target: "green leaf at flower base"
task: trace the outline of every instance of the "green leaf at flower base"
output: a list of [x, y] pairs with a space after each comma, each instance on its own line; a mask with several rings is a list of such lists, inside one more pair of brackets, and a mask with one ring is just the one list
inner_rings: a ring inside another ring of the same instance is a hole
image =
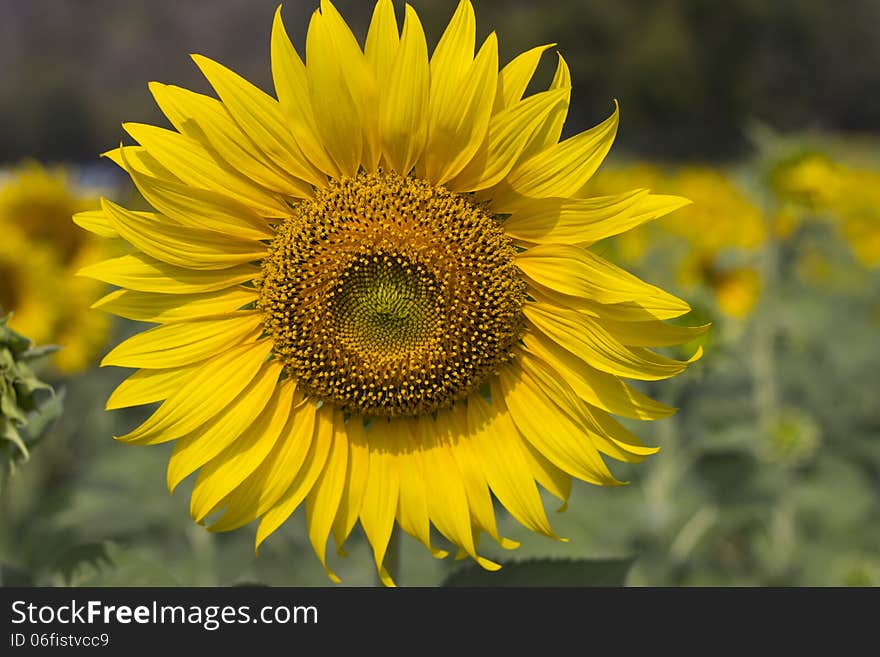
[[635, 558], [591, 560], [535, 559], [502, 563], [501, 571], [493, 572], [487, 571], [475, 564], [461, 569], [453, 573], [442, 584], [449, 587], [471, 586], [506, 587], [623, 587]]

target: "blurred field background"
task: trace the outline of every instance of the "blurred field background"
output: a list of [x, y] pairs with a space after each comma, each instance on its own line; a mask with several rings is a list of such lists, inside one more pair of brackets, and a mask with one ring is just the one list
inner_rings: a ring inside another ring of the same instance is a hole
[[[696, 322], [713, 322], [702, 361], [677, 379], [644, 388], [681, 411], [670, 419], [634, 427], [647, 443], [662, 445], [660, 453], [639, 466], [611, 466], [630, 486], [608, 490], [576, 483], [568, 510], [551, 518], [568, 545], [529, 535], [505, 515], [500, 524], [524, 546], [504, 556], [487, 544], [487, 554], [504, 558], [633, 559], [629, 585], [880, 585], [880, 42], [880, 1], [858, 0], [838, 4], [816, 0], [626, 0], [555, 0], [544, 2], [475, 0], [479, 37], [498, 30], [503, 61], [534, 45], [556, 42], [572, 68], [574, 88], [567, 135], [600, 121], [619, 99], [622, 119], [617, 144], [592, 183], [596, 195], [640, 187], [693, 198], [694, 206], [594, 247], [604, 255], [692, 302]], [[129, 372], [96, 367], [103, 352], [139, 327], [87, 308], [105, 290], [72, 274], [110, 249], [70, 222], [71, 213], [96, 207], [98, 195], [131, 204], [134, 190], [113, 164], [97, 156], [122, 140], [121, 121], [165, 123], [148, 94], [147, 81], [156, 80], [210, 92], [187, 53], [212, 56], [270, 91], [269, 33], [276, 0], [195, 0], [134, 3], [105, 0], [0, 1], [0, 305], [15, 312], [10, 326], [39, 342], [63, 345], [37, 373], [63, 393], [63, 414], [23, 461], [18, 459], [0, 494], [0, 555], [2, 583], [97, 585], [328, 585], [309, 547], [300, 511], [253, 556], [253, 529], [211, 536], [189, 519], [187, 484], [169, 497], [163, 472], [171, 446], [131, 447], [112, 440], [147, 416], [146, 410], [103, 411], [108, 394]], [[437, 585], [464, 564], [434, 560], [414, 541], [404, 539], [402, 581], [409, 585]], [[357, 531], [335, 569], [346, 585], [372, 585], [375, 578], [367, 543]], [[454, 1], [413, 0], [432, 47], [454, 8]], [[299, 52], [315, 1], [288, 0], [284, 19]], [[362, 39], [373, 3], [339, 0], [336, 4]], [[548, 83], [556, 62], [548, 54], [536, 78]]]

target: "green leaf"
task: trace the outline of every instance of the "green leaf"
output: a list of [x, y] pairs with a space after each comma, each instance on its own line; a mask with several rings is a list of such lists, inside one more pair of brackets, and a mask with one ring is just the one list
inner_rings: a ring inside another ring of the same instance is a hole
[[0, 586], [6, 587], [17, 586], [34, 586], [35, 583], [33, 575], [29, 572], [9, 565], [4, 563], [0, 563]]
[[627, 576], [635, 558], [590, 560], [536, 559], [503, 563], [501, 571], [493, 572], [487, 571], [475, 564], [461, 569], [447, 577], [442, 585], [447, 587], [476, 586], [503, 587], [507, 586], [538, 587], [624, 587]]
[[98, 572], [104, 565], [111, 566], [115, 564], [108, 551], [108, 544], [104, 542], [90, 542], [73, 546], [62, 553], [51, 566], [50, 570], [58, 572], [67, 586], [72, 583], [74, 574], [84, 565], [90, 565]]

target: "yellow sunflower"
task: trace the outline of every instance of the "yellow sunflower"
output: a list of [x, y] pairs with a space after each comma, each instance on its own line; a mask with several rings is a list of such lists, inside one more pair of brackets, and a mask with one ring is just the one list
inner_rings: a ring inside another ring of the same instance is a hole
[[621, 380], [659, 380], [680, 373], [688, 365], [647, 348], [682, 343], [703, 331], [663, 323], [690, 310], [685, 302], [610, 264], [585, 247], [687, 204], [687, 200], [638, 190], [607, 197], [582, 198], [581, 189], [609, 151], [618, 125], [618, 110], [596, 127], [560, 142], [571, 91], [569, 69], [560, 55], [550, 89], [523, 97], [546, 45], [519, 55], [498, 72], [498, 39], [493, 32], [475, 53], [475, 17], [470, 1], [462, 0], [430, 58], [419, 16], [407, 6], [401, 32], [391, 0], [377, 2], [363, 50], [332, 3], [322, 0], [309, 25], [303, 63], [276, 12], [271, 41], [271, 66], [277, 100], [209, 58], [193, 56], [219, 98], [154, 82], [150, 91], [176, 130], [137, 124], [124, 125], [139, 146], [123, 146], [107, 154], [127, 171], [155, 212], [133, 212], [107, 200], [85, 227], [129, 241], [136, 252], [85, 268], [82, 273], [120, 287], [97, 304], [110, 313], [159, 325], [114, 347], [102, 364], [139, 369], [112, 393], [108, 409], [162, 401], [151, 418], [118, 440], [139, 445], [177, 440], [167, 471], [170, 489], [198, 470], [191, 501], [192, 517], [214, 531], [230, 530], [257, 520], [256, 547], [304, 504], [310, 541], [329, 576], [325, 547], [331, 532], [339, 552], [358, 521], [366, 533], [383, 583], [394, 583], [383, 562], [395, 522], [440, 558], [436, 532], [489, 570], [499, 567], [478, 552], [482, 533], [511, 548], [497, 528], [493, 497], [529, 530], [553, 537], [537, 486], [565, 501], [573, 477], [602, 486], [618, 484], [601, 457], [638, 462], [653, 453], [610, 415], [653, 420], [673, 412]]
[[0, 184], [0, 229], [4, 238], [0, 241], [0, 315], [12, 310], [9, 326], [38, 343], [54, 343], [64, 347], [52, 355], [52, 362], [63, 372], [70, 373], [82, 370], [94, 363], [107, 337], [109, 322], [107, 317], [86, 310], [88, 303], [106, 287], [103, 283], [72, 276], [85, 264], [107, 255], [103, 241], [83, 232], [70, 222], [71, 214], [98, 205], [97, 196], [76, 188], [64, 169], [49, 169], [31, 161], [14, 169]]

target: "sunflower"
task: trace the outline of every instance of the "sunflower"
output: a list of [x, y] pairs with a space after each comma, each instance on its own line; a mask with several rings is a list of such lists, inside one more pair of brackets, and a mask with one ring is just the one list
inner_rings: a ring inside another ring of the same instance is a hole
[[521, 54], [499, 71], [497, 37], [493, 32], [475, 52], [475, 16], [469, 0], [462, 0], [430, 58], [419, 16], [407, 6], [401, 32], [390, 0], [376, 3], [363, 51], [334, 5], [325, 0], [311, 17], [303, 62], [284, 30], [279, 7], [271, 34], [271, 64], [277, 100], [209, 58], [192, 56], [219, 98], [153, 82], [150, 91], [176, 130], [137, 124], [123, 125], [138, 144], [106, 153], [127, 172], [155, 212], [133, 212], [107, 200], [85, 228], [130, 242], [134, 252], [85, 268], [81, 273], [120, 287], [96, 304], [110, 313], [159, 325], [116, 345], [102, 364], [138, 369], [109, 397], [108, 409], [163, 402], [145, 422], [117, 440], [138, 445], [177, 441], [166, 472], [170, 490], [197, 470], [190, 514], [213, 531], [231, 530], [257, 520], [256, 548], [303, 504], [311, 544], [331, 579], [325, 548], [332, 533], [339, 553], [358, 521], [371, 545], [382, 582], [394, 583], [383, 562], [395, 523], [440, 558], [439, 536], [489, 570], [500, 567], [478, 552], [484, 532], [506, 548], [517, 545], [497, 528], [494, 499], [529, 530], [553, 537], [538, 486], [565, 502], [574, 477], [598, 485], [618, 485], [602, 457], [638, 462], [653, 452], [610, 415], [653, 420], [673, 412], [621, 380], [664, 380], [688, 366], [647, 348], [682, 343], [705, 329], [671, 326], [662, 321], [689, 312], [687, 303], [610, 264], [585, 247], [687, 204], [687, 200], [637, 190], [607, 197], [583, 198], [580, 191], [610, 149], [618, 124], [617, 109], [600, 125], [560, 142], [571, 90], [569, 70], [561, 55], [549, 89], [523, 96], [547, 45]]
[[48, 169], [34, 162], [28, 162], [14, 169], [0, 184], [0, 228], [4, 237], [0, 244], [0, 315], [12, 310], [9, 327], [40, 343], [54, 343], [65, 347], [52, 355], [53, 364], [61, 371], [71, 373], [82, 370], [95, 362], [108, 333], [108, 317], [87, 311], [86, 305], [107, 286], [102, 283], [72, 276], [81, 266], [107, 254], [104, 242], [77, 229], [70, 221], [71, 214], [97, 206], [97, 196], [75, 186], [64, 169]]

